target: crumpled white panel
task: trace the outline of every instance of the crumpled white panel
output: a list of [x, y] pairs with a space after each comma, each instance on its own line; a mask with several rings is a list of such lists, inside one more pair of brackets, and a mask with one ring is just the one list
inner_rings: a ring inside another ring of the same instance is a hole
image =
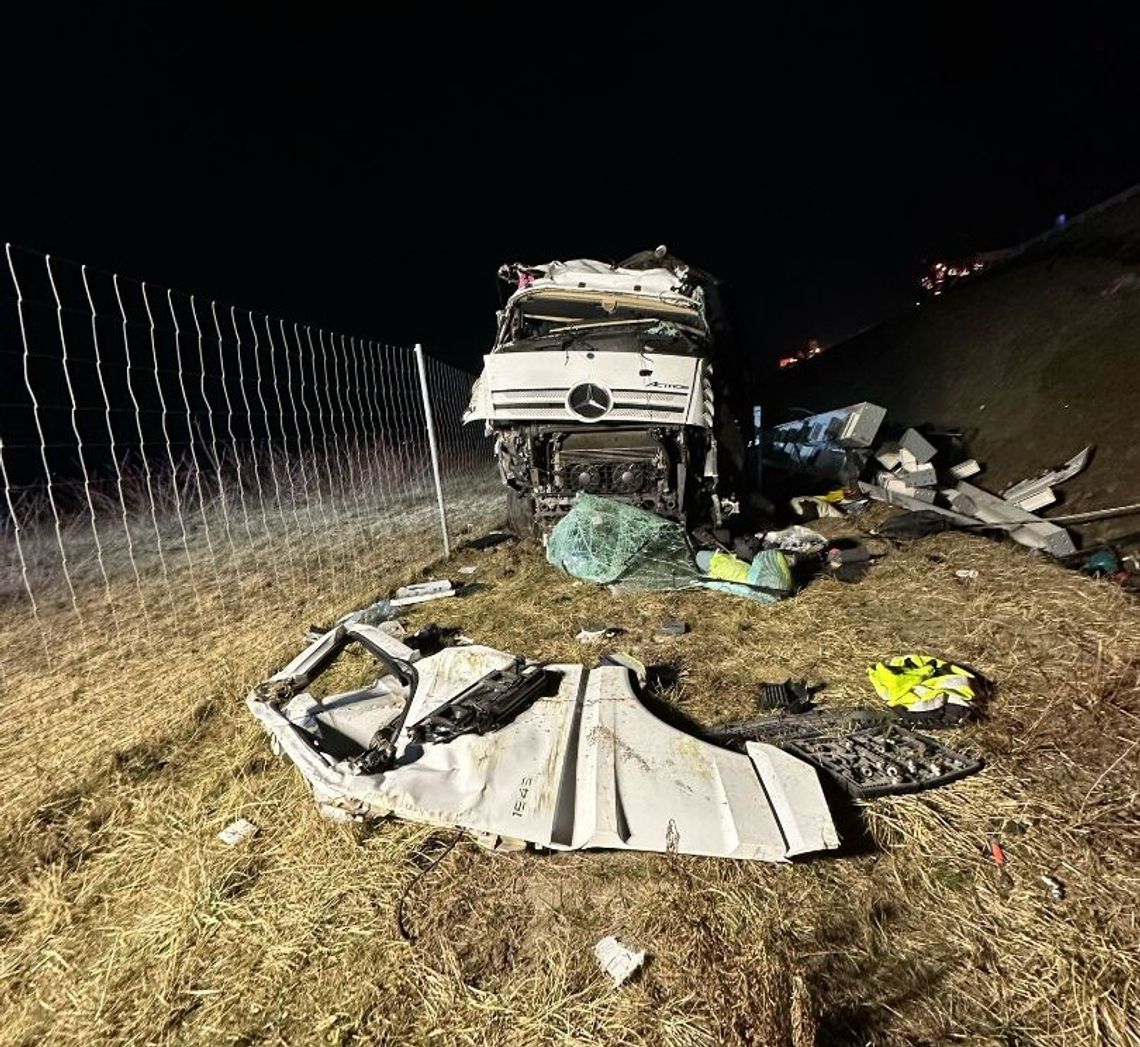
[[[519, 840], [554, 849], [606, 848], [685, 853], [773, 861], [838, 846], [837, 835], [814, 768], [772, 746], [749, 743], [746, 755], [715, 746], [657, 720], [636, 698], [626, 668], [552, 665], [563, 676], [556, 696], [541, 698], [500, 730], [484, 735], [463, 735], [446, 744], [408, 746], [406, 729], [488, 672], [512, 664], [513, 656], [491, 648], [476, 645], [446, 649], [417, 663], [419, 682], [393, 769], [374, 775], [357, 775], [313, 748], [303, 731], [273, 707], [252, 694], [246, 704], [310, 782], [318, 799], [358, 814], [385, 814]], [[371, 716], [394, 718], [398, 711], [366, 689], [352, 693], [371, 703]], [[342, 708], [349, 695], [325, 700]], [[304, 666], [304, 655], [289, 666], [293, 673]], [[307, 716], [315, 715], [311, 704], [302, 700]]]

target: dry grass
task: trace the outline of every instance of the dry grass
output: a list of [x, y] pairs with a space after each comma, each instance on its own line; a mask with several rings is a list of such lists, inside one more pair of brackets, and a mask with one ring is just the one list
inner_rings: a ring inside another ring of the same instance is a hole
[[[1138, 1044], [1140, 824], [1137, 808], [1140, 611], [1112, 584], [1089, 581], [1011, 547], [948, 534], [893, 552], [855, 587], [820, 579], [787, 604], [764, 608], [718, 594], [614, 595], [556, 574], [532, 546], [456, 555], [452, 564], [429, 566], [412, 544], [375, 542], [368, 557], [314, 567], [297, 592], [284, 592], [252, 562], [244, 582], [246, 620], [239, 625], [175, 599], [181, 618], [151, 617], [152, 638], [121, 651], [96, 614], [49, 671], [42, 668], [39, 633], [16, 608], [0, 622], [11, 713], [0, 753], [7, 786], [0, 814], [0, 1043], [439, 1043], [820, 1044], [853, 1043]], [[888, 799], [843, 811], [844, 853], [785, 866], [630, 853], [490, 854], [462, 841], [407, 894], [411, 945], [396, 934], [394, 906], [414, 875], [450, 835], [401, 822], [342, 828], [320, 821], [292, 767], [276, 760], [240, 702], [246, 688], [297, 649], [301, 630], [421, 570], [444, 572], [473, 563], [485, 591], [416, 611], [413, 626], [435, 615], [482, 641], [548, 660], [593, 660], [597, 652], [573, 640], [585, 620], [605, 619], [628, 628], [623, 648], [685, 666], [675, 705], [698, 721], [733, 718], [753, 711], [756, 681], [800, 675], [827, 681], [827, 703], [867, 703], [866, 664], [886, 655], [921, 649], [966, 660], [999, 683], [987, 717], [954, 737], [989, 762], [983, 774], [929, 794]], [[616, 992], [595, 967], [590, 946], [608, 932], [645, 946], [652, 956], [640, 978]], [[239, 814], [263, 826], [252, 843], [228, 850], [213, 834]], [[1006, 841], [1012, 885], [997, 880], [984, 848], [991, 831]], [[690, 621], [688, 636], [655, 644], [652, 627], [666, 614]], [[43, 610], [56, 641], [69, 621], [67, 608]], [[1067, 897], [1053, 901], [1038, 875], [1062, 879]], [[982, 575], [968, 587], [953, 576], [964, 565]], [[119, 627], [133, 637], [142, 623], [124, 618]]]

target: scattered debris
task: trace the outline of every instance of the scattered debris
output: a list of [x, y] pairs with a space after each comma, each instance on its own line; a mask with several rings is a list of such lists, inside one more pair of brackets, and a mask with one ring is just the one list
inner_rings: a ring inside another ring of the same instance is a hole
[[[882, 442], [872, 452], [871, 445], [884, 418], [884, 408], [864, 403], [777, 426], [764, 434], [765, 463], [787, 470], [838, 479], [878, 501], [942, 517], [942, 526], [1004, 531], [1021, 544], [1064, 558], [1076, 551], [1070, 535], [1060, 526], [1033, 514], [1057, 501], [1053, 486], [1073, 476], [1087, 465], [1092, 448], [1087, 447], [1063, 465], [1009, 487], [1002, 498], [964, 482], [982, 470], [976, 459], [966, 459], [945, 470], [946, 480], [941, 487], [935, 445], [916, 429], [907, 428], [898, 440]], [[835, 510], [830, 501], [803, 497], [793, 499], [793, 509], [803, 520]], [[879, 467], [872, 482], [858, 478], [873, 457]]]
[[1011, 538], [1028, 547], [1042, 549], [1057, 557], [1065, 557], [1077, 551], [1071, 537], [1063, 528], [1044, 520], [1021, 508], [1017, 505], [965, 482], [959, 482], [956, 489], [958, 494], [968, 499], [969, 507], [963, 505], [959, 511], [965, 512], [984, 523], [1006, 525]]
[[574, 637], [579, 642], [589, 644], [598, 644], [622, 634], [626, 631], [623, 627], [615, 626], [602, 622], [587, 622]]
[[1066, 893], [1064, 885], [1059, 879], [1047, 874], [1041, 874], [1039, 879], [1047, 888], [1050, 895], [1053, 899], [1059, 901], [1064, 899]]
[[615, 987], [619, 987], [641, 968], [646, 958], [646, 951], [629, 948], [613, 935], [603, 938], [594, 945], [594, 953], [602, 969], [612, 980]]
[[835, 544], [828, 549], [824, 561], [832, 576], [844, 583], [856, 583], [862, 580], [876, 557], [864, 546], [860, 543], [847, 540], [847, 544]]
[[841, 517], [845, 514], [837, 505], [821, 497], [809, 496], [800, 496], [790, 499], [790, 506], [793, 513], [802, 519], [811, 520], [828, 517]]
[[947, 517], [953, 514], [948, 514], [941, 510], [924, 509], [902, 512], [890, 518], [871, 533], [894, 541], [906, 541], [924, 537], [953, 529], [955, 522]]
[[955, 576], [967, 583], [975, 581], [980, 577], [978, 570], [974, 569], [956, 569]]
[[233, 821], [217, 834], [218, 839], [227, 846], [235, 846], [257, 836], [260, 831], [259, 827], [245, 818], [241, 817]]
[[515, 541], [517, 537], [509, 531], [496, 530], [466, 543], [460, 547], [460, 551], [472, 550], [479, 551], [484, 551], [495, 547], [506, 542]]
[[1021, 508], [1029, 512], [1036, 512], [1055, 503], [1057, 499], [1054, 491], [1048, 486], [1035, 492], [1012, 501]]
[[446, 647], [453, 646], [470, 640], [462, 635], [459, 626], [445, 626], [435, 622], [428, 622], [414, 633], [408, 636], [401, 636], [408, 647], [419, 653], [421, 657], [427, 657]]
[[1093, 552], [1082, 560], [1080, 570], [1085, 573], [1098, 577], [1115, 574], [1122, 569], [1121, 561], [1115, 552], [1108, 548], [1102, 548]]
[[953, 526], [969, 528], [979, 528], [979, 521], [974, 517], [936, 505], [933, 499], [928, 497], [930, 492], [921, 496], [916, 494], [918, 489], [903, 489], [902, 486], [890, 490], [881, 486], [860, 481], [858, 487], [872, 499], [926, 514], [928, 518], [935, 515], [942, 517], [947, 523], [943, 530]]
[[812, 707], [814, 694], [824, 686], [821, 684], [809, 685], [806, 680], [793, 680], [789, 678], [782, 684], [760, 683], [760, 708], [767, 710], [780, 710], [795, 714], [804, 712]]
[[903, 718], [931, 726], [960, 724], [972, 714], [977, 695], [973, 687], [981, 682], [976, 674], [952, 663], [924, 654], [912, 654], [890, 658], [867, 668], [867, 676], [878, 695]]
[[781, 530], [765, 532], [762, 536], [763, 548], [774, 548], [785, 552], [802, 553], [813, 553], [821, 551], [827, 544], [827, 538], [815, 531], [801, 525], [792, 525]]
[[902, 467], [913, 469], [920, 465], [927, 465], [936, 454], [936, 448], [914, 428], [908, 428], [903, 434], [899, 441], [899, 451]]
[[474, 565], [466, 565], [458, 568], [459, 573], [466, 575], [472, 575], [476, 573], [478, 569], [478, 567]]
[[1013, 888], [1014, 882], [1008, 868], [1008, 861], [1003, 846], [997, 836], [991, 836], [988, 841], [990, 853], [995, 865], [995, 878], [997, 885], [1003, 892], [1007, 892]]
[[655, 635], [658, 638], [674, 638], [684, 635], [690, 630], [687, 622], [683, 620], [674, 618], [666, 618], [658, 624]]
[[381, 599], [366, 607], [348, 613], [337, 620], [336, 625], [359, 624], [376, 626], [395, 617], [395, 609], [391, 600]]
[[857, 542], [847, 545], [833, 544], [827, 551], [826, 558], [830, 566], [836, 567], [842, 564], [850, 564], [870, 562], [875, 558], [865, 546]]
[[[378, 626], [395, 618], [399, 608], [441, 598], [458, 596], [461, 592], [479, 587], [477, 582], [465, 587], [457, 586], [449, 580], [435, 580], [399, 587], [392, 599], [381, 599], [366, 607], [347, 613], [336, 621], [335, 626], [354, 624]], [[320, 626], [311, 626], [306, 638], [313, 632], [326, 632]]]
[[[619, 666], [625, 668], [635, 676], [640, 684], [645, 685], [649, 679], [649, 669], [643, 662], [631, 655], [624, 652], [607, 652], [600, 654], [598, 662], [598, 666]], [[661, 666], [655, 666], [659, 670]]]
[[442, 598], [447, 598], [457, 596], [460, 590], [451, 580], [433, 580], [401, 587], [397, 589], [393, 599], [388, 601], [391, 607], [398, 608]]
[[447, 592], [453, 590], [453, 584], [448, 580], [432, 580], [400, 587], [396, 590], [394, 596], [398, 599], [431, 595]]
[[962, 480], [978, 474], [982, 471], [981, 465], [974, 459], [968, 459], [951, 467], [948, 472], [952, 478]]
[[1006, 531], [1015, 541], [1032, 548], [1041, 549], [1059, 557], [1071, 555], [1076, 549], [1067, 531], [987, 492], [961, 481], [951, 490], [943, 489], [938, 492], [952, 504], [952, 510], [927, 502], [926, 496], [917, 497], [917, 490], [892, 490], [860, 481], [859, 488], [874, 499], [913, 510], [926, 512], [928, 521], [933, 514], [944, 518], [947, 527], [955, 526], [970, 529], [992, 529]]
[[871, 447], [887, 412], [879, 405], [864, 402], [777, 426], [763, 434], [764, 464], [834, 480], [847, 484], [856, 478], [871, 455]]

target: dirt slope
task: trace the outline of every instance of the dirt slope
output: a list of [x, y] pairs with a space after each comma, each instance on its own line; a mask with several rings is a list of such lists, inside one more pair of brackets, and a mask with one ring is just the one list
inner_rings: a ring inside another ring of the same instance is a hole
[[[1086, 473], [1064, 486], [1065, 505], [1048, 510], [1048, 516], [1140, 501], [1140, 353], [1140, 195], [1134, 192], [1027, 247], [1018, 257], [937, 299], [866, 332], [772, 379], [764, 393], [770, 421], [786, 420], [796, 408], [819, 410], [868, 399], [888, 407], [890, 422], [962, 432], [970, 453], [985, 464], [984, 485], [993, 490], [1065, 460], [1086, 444], [1097, 445], [1096, 458]], [[1140, 532], [1139, 515], [1085, 529], [1086, 543]]]

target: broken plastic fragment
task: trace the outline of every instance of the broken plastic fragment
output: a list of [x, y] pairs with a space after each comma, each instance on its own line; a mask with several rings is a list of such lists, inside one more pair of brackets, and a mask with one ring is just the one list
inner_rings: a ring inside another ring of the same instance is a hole
[[974, 459], [969, 459], [951, 467], [948, 471], [951, 476], [956, 479], [966, 479], [981, 472], [981, 465]]
[[613, 980], [615, 987], [619, 987], [641, 968], [646, 958], [645, 950], [631, 949], [614, 936], [610, 935], [603, 938], [594, 945], [594, 953], [604, 972]]
[[1091, 445], [1084, 448], [1062, 465], [1046, 470], [1034, 477], [1023, 480], [1005, 489], [1001, 494], [1004, 499], [1019, 504], [1050, 486], [1064, 482], [1083, 470], [1088, 463], [1093, 449]]
[[796, 524], [783, 529], [764, 532], [762, 538], [764, 548], [776, 548], [786, 552], [796, 552], [813, 553], [821, 550], [827, 545], [827, 540], [824, 536], [809, 528]]
[[1043, 874], [1038, 878], [1047, 888], [1051, 897], [1055, 900], [1063, 900], [1065, 896], [1065, 888], [1062, 882], [1051, 875]]
[[575, 639], [581, 643], [597, 644], [625, 632], [625, 629], [602, 622], [587, 622], [577, 633]]
[[441, 580], [433, 580], [420, 583], [415, 583], [398, 588], [395, 593], [395, 598], [404, 598], [430, 595], [448, 592], [453, 589], [452, 583], [446, 579]]
[[258, 826], [244, 818], [237, 818], [217, 834], [219, 840], [228, 846], [235, 846], [256, 836], [260, 830]]

